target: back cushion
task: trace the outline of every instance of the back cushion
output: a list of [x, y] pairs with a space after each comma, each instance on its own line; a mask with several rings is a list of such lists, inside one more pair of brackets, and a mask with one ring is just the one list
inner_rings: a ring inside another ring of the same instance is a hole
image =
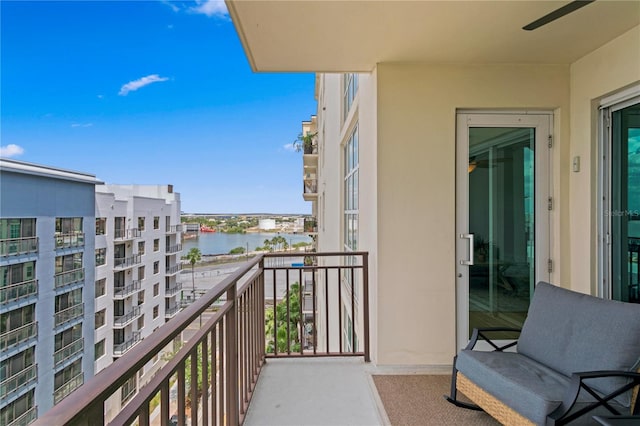
[[[535, 360], [567, 376], [574, 372], [602, 370], [614, 370], [635, 371], [640, 365], [640, 305], [607, 300], [563, 289], [544, 282], [538, 282], [518, 344], [518, 352]], [[589, 382], [593, 387], [602, 392], [609, 392], [627, 380], [607, 379]], [[625, 405], [629, 406], [629, 394], [618, 400]]]

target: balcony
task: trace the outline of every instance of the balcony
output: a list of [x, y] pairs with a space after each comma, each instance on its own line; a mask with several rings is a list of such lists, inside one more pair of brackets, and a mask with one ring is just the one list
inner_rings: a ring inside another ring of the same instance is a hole
[[116, 228], [114, 231], [114, 241], [122, 241], [133, 240], [141, 237], [141, 231], [137, 228], [126, 229]]
[[165, 297], [172, 297], [178, 293], [182, 290], [182, 283], [180, 282], [176, 282], [176, 283], [170, 286], [166, 286], [165, 291]]
[[168, 247], [167, 246], [166, 253], [169, 254], [176, 253], [182, 251], [182, 244], [175, 244], [177, 245], [172, 245]]
[[10, 348], [26, 342], [33, 338], [37, 337], [37, 322], [34, 321], [28, 324], [22, 326], [13, 330], [7, 332], [0, 335], [0, 351], [4, 352], [5, 351]]
[[313, 235], [317, 234], [317, 222], [316, 218], [312, 217], [305, 217], [304, 220], [304, 232], [308, 234]]
[[68, 322], [72, 321], [76, 319], [81, 319], [84, 314], [84, 303], [79, 303], [54, 314], [54, 326], [57, 327]]
[[62, 234], [57, 234], [54, 236], [55, 244], [56, 249], [70, 248], [83, 247], [85, 234], [82, 232], [74, 232], [70, 233]]
[[66, 346], [54, 352], [54, 366], [56, 367], [62, 363], [70, 359], [76, 355], [82, 354], [84, 347], [84, 338], [80, 338]]
[[84, 382], [84, 374], [80, 373], [54, 391], [54, 404], [57, 404], [64, 399], [71, 393], [76, 389], [80, 387]]
[[[260, 255], [246, 263], [180, 312], [176, 316], [122, 356], [117, 363], [108, 367], [84, 386], [84, 391], [74, 393], [36, 421], [36, 425], [77, 423], [87, 424], [80, 419], [104, 419], [104, 402], [125, 383], [138, 373], [139, 368], [161, 353], [168, 343], [190, 330], [188, 339], [181, 348], [131, 399], [110, 422], [114, 424], [149, 424], [151, 417], [168, 418], [174, 414], [198, 424], [205, 419], [219, 418], [222, 424], [237, 425], [249, 420], [281, 424], [282, 417], [267, 417], [258, 411], [249, 416], [247, 410], [250, 400], [257, 407], [272, 406], [273, 390], [285, 388], [279, 396], [295, 401], [300, 392], [290, 398], [282, 394], [291, 392], [288, 382], [301, 377], [313, 377], [314, 386], [310, 388], [308, 379], [303, 390], [315, 389], [315, 378], [327, 392], [313, 402], [322, 413], [332, 412], [321, 401], [336, 400], [328, 380], [332, 376], [344, 390], [359, 395], [369, 392], [363, 371], [369, 359], [368, 313], [368, 255], [364, 252], [345, 253], [313, 253], [314, 257], [325, 257], [322, 266], [297, 267], [303, 259], [286, 254], [270, 254]], [[357, 328], [360, 347], [355, 344], [355, 332], [348, 343], [338, 325], [346, 322], [341, 313], [348, 312], [354, 317], [354, 300], [345, 300], [346, 295], [340, 295], [340, 271], [354, 270], [361, 280], [363, 297], [358, 304], [364, 322]], [[295, 283], [304, 282], [308, 276], [313, 276], [310, 291], [320, 306], [343, 304], [343, 308], [310, 315], [308, 320], [303, 320], [301, 312], [291, 308], [303, 293], [303, 289]], [[362, 407], [356, 404], [347, 408], [368, 423], [378, 423], [375, 405], [371, 402]], [[278, 382], [266, 389], [273, 377], [264, 377], [264, 383], [255, 386], [267, 358], [273, 359], [266, 367]], [[275, 324], [269, 320], [275, 304], [284, 309], [284, 317], [278, 316]], [[201, 373], [200, 386], [187, 387], [187, 377]], [[199, 359], [189, 370], [184, 367], [186, 358]], [[159, 406], [150, 410], [150, 401], [159, 394]], [[345, 256], [358, 258], [354, 265], [346, 265]], [[296, 414], [284, 411], [281, 415], [289, 415], [289, 424]], [[177, 395], [177, 402], [170, 406], [170, 395]], [[198, 418], [192, 418], [190, 413], [198, 413]], [[328, 314], [337, 316], [329, 321]], [[356, 382], [348, 384], [352, 377]]]
[[133, 332], [131, 338], [122, 343], [118, 344], [114, 344], [113, 353], [114, 357], [119, 357], [123, 355], [132, 348], [139, 342], [142, 340], [139, 332]]
[[305, 178], [303, 184], [303, 197], [305, 201], [316, 201], [318, 197], [317, 188], [317, 179], [313, 178]]
[[166, 275], [173, 275], [179, 273], [182, 269], [182, 264], [177, 264], [175, 265], [166, 267]]
[[182, 309], [181, 306], [176, 306], [169, 308], [165, 309], [165, 318], [171, 318], [173, 317]]
[[0, 240], [0, 256], [4, 257], [9, 256], [16, 255], [20, 255], [38, 252], [38, 237], [26, 237], [20, 238], [4, 239]]
[[134, 321], [134, 320], [140, 316], [141, 310], [139, 306], [134, 306], [130, 311], [123, 315], [119, 316], [114, 316], [114, 323], [113, 328], [123, 328]]
[[[9, 423], [7, 423], [7, 426], [26, 426], [32, 423], [37, 417], [37, 405], [29, 409], [21, 415]], [[4, 419], [0, 418], [0, 424]]]
[[30, 280], [19, 283], [8, 285], [9, 286], [0, 287], [0, 304], [4, 304], [12, 302], [29, 298], [37, 295], [38, 291], [38, 280]]
[[37, 365], [33, 364], [25, 368], [21, 371], [8, 378], [0, 383], [0, 398], [4, 398], [17, 390], [21, 390], [37, 382]]
[[303, 158], [303, 166], [306, 168], [317, 168], [318, 164], [318, 149], [316, 144], [312, 144], [312, 145], [304, 147]]
[[55, 288], [58, 288], [84, 281], [85, 272], [84, 268], [79, 268], [74, 270], [58, 273], [54, 277], [54, 282]]
[[183, 228], [181, 224], [177, 225], [172, 225], [167, 227], [166, 232], [168, 234], [176, 233], [181, 232]]
[[135, 279], [132, 283], [126, 286], [118, 286], [114, 287], [114, 299], [119, 300], [123, 299], [136, 293], [141, 289], [141, 281]]
[[141, 263], [141, 255], [137, 254], [131, 256], [114, 258], [114, 270], [122, 270], [130, 268]]

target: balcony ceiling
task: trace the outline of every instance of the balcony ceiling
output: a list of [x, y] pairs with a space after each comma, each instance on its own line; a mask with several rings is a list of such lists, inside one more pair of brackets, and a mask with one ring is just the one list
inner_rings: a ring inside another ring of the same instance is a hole
[[568, 3], [568, 1], [519, 0], [501, 1], [444, 1], [424, 0], [412, 1], [390, 0], [383, 1], [253, 0], [225, 0], [253, 69], [257, 71], [313, 71], [318, 72], [371, 71], [378, 62], [478, 63], [571, 63], [640, 23], [640, 0], [600, 0], [533, 31], [522, 31], [523, 26]]

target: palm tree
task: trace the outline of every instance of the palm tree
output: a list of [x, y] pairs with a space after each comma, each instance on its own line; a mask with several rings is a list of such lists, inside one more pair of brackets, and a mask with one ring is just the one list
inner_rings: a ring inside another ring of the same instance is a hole
[[189, 250], [189, 251], [185, 257], [190, 263], [192, 267], [192, 294], [194, 301], [195, 299], [195, 284], [194, 271], [194, 267], [197, 262], [201, 260], [201, 256], [202, 256], [201, 252], [198, 248], [194, 247]]

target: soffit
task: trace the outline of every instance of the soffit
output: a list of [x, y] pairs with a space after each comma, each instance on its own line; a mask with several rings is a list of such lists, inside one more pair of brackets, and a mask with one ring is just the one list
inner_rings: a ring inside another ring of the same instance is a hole
[[521, 30], [524, 25], [567, 3], [563, 1], [516, 0], [506, 1], [412, 1], [390, 0], [383, 1], [251, 0], [227, 0], [227, 5], [253, 69], [257, 71], [314, 71], [318, 72], [371, 71], [377, 63], [390, 62], [471, 63], [538, 63], [569, 64], [640, 24], [640, 0], [599, 0], [558, 20], [533, 31]]

